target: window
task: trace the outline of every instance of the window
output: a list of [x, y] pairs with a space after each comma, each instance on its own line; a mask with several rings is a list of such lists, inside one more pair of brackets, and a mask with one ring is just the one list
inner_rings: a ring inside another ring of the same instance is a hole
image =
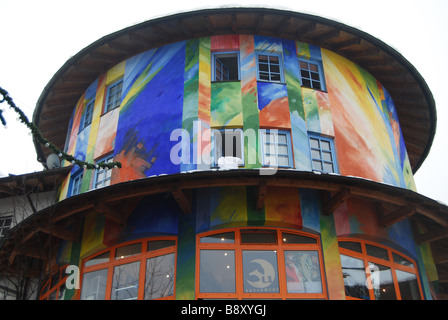
[[44, 284], [41, 289], [39, 299], [42, 300], [64, 300], [66, 289], [65, 283], [68, 276], [65, 272], [67, 266], [65, 266], [61, 268], [60, 267], [59, 271], [52, 275]]
[[389, 248], [362, 240], [342, 239], [339, 242], [339, 248], [344, 280], [345, 292], [347, 299], [384, 300], [420, 300], [422, 296], [419, 278], [414, 262], [403, 254]]
[[290, 133], [286, 131], [275, 130], [271, 129], [270, 130], [262, 129], [261, 132], [262, 154], [262, 162], [264, 166], [277, 167], [293, 167], [292, 160], [292, 155]]
[[3, 216], [5, 217], [0, 217], [0, 238], [5, 236], [7, 232], [11, 227], [12, 221], [12, 216]]
[[82, 278], [80, 300], [129, 300], [174, 299], [175, 289], [174, 283], [177, 240], [173, 237], [159, 237], [130, 242], [105, 250], [86, 259], [83, 264]]
[[72, 176], [72, 182], [71, 191], [70, 195], [72, 196], [77, 195], [81, 193], [81, 188], [83, 176], [83, 172], [81, 169], [79, 172]]
[[309, 134], [309, 139], [311, 155], [312, 169], [316, 171], [327, 173], [338, 173], [338, 171], [334, 148], [333, 140], [329, 138], [324, 137], [313, 134]]
[[319, 238], [314, 235], [305, 234], [289, 230], [248, 228], [237, 228], [210, 232], [198, 236], [197, 264], [196, 297], [202, 299], [293, 299], [301, 298], [310, 299], [326, 299], [326, 289]]
[[93, 115], [93, 112], [95, 100], [92, 100], [92, 101], [88, 103], [85, 109], [84, 118], [81, 126], [80, 127], [80, 131], [82, 130], [91, 124]]
[[123, 80], [119, 80], [108, 87], [106, 103], [104, 113], [106, 113], [113, 109], [114, 109], [120, 106], [121, 102], [121, 98], [122, 90]]
[[242, 129], [225, 129], [223, 130], [213, 130], [212, 142], [213, 148], [212, 152], [213, 154], [213, 165], [218, 166], [222, 168], [236, 168], [239, 166], [244, 166], [244, 156], [243, 133]]
[[212, 56], [213, 66], [212, 73], [212, 77], [213, 81], [221, 82], [224, 81], [236, 81], [240, 79], [239, 70], [239, 61], [237, 52], [233, 52], [229, 53], [214, 53]]
[[274, 82], [279, 82], [277, 83], [283, 82], [283, 70], [281, 56], [277, 54], [258, 53], [257, 58], [258, 76], [257, 80], [261, 81]]
[[325, 90], [325, 87], [323, 73], [323, 69], [321, 63], [317, 61], [309, 60], [299, 59], [299, 65], [301, 82], [302, 86], [318, 90]]
[[[97, 168], [95, 172], [94, 189], [100, 188], [102, 187], [109, 186], [111, 182], [112, 169], [101, 168]], [[105, 164], [114, 162], [113, 161], [113, 156], [110, 156], [102, 160], [98, 161], [98, 163], [105, 163]]]

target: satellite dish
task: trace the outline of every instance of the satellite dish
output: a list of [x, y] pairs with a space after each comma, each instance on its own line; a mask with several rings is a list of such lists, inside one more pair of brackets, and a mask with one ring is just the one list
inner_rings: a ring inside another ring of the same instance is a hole
[[48, 156], [46, 161], [47, 167], [48, 169], [52, 169], [59, 168], [60, 166], [60, 162], [59, 158], [55, 153], [54, 155], [53, 153]]

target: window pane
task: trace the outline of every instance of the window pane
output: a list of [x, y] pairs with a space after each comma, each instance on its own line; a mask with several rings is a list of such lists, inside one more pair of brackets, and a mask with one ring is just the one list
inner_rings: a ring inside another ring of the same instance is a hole
[[107, 269], [100, 270], [84, 274], [83, 279], [81, 293], [81, 300], [105, 300], [105, 293], [107, 281]]
[[370, 278], [371, 280], [375, 298], [375, 300], [396, 300], [396, 296], [392, 276], [391, 271], [389, 267], [369, 262], [369, 266], [371, 274]]
[[305, 70], [301, 70], [301, 77], [304, 78], [308, 79], [310, 78], [310, 74], [309, 71]]
[[116, 259], [120, 259], [141, 253], [141, 243], [136, 243], [134, 244], [133, 244], [117, 248], [116, 251], [115, 257]]
[[331, 145], [329, 141], [322, 140], [321, 142], [321, 146], [322, 150], [330, 151], [331, 149]]
[[278, 137], [278, 143], [281, 144], [287, 144], [287, 138], [286, 134], [278, 134], [277, 139]]
[[146, 269], [145, 286], [145, 300], [156, 299], [173, 295], [174, 288], [174, 284], [175, 254], [171, 252], [171, 254], [159, 256], [153, 258], [147, 259]]
[[175, 245], [175, 241], [173, 240], [159, 240], [157, 241], [149, 241], [147, 245], [147, 250], [148, 252], [153, 251], [164, 248], [170, 247]]
[[245, 293], [278, 293], [279, 291], [277, 260], [277, 255], [276, 251], [248, 251], [244, 250], [242, 253], [243, 263], [243, 285]]
[[421, 300], [419, 288], [416, 275], [411, 273], [405, 272], [400, 270], [396, 270], [396, 273], [402, 300]]
[[109, 251], [92, 258], [85, 263], [85, 267], [96, 265], [102, 263], [107, 262], [109, 261], [110, 253]]
[[308, 63], [307, 63], [303, 61], [299, 61], [300, 65], [300, 68], [303, 69], [308, 69], [309, 67], [308, 68]]
[[333, 159], [332, 158], [331, 152], [322, 151], [322, 159], [325, 161], [330, 161], [330, 163]]
[[114, 267], [113, 279], [111, 296], [111, 300], [136, 300], [138, 297], [139, 273], [140, 269], [140, 260], [132, 263], [121, 265]]
[[254, 231], [242, 231], [241, 234], [241, 243], [272, 243], [276, 244], [277, 243], [276, 236], [276, 231], [264, 231], [260, 232]]
[[312, 161], [313, 165], [313, 169], [322, 171], [323, 170], [322, 163], [319, 161], [314, 160]]
[[339, 247], [347, 249], [360, 253], [362, 253], [362, 251], [361, 244], [357, 242], [347, 241], [341, 241], [337, 244], [339, 244]]
[[412, 262], [405, 258], [400, 255], [393, 253], [392, 252], [393, 260], [394, 262], [402, 265], [414, 268], [414, 264]]
[[217, 292], [215, 293], [235, 292], [235, 255], [233, 250], [200, 250], [200, 292]]
[[345, 293], [347, 296], [357, 298], [370, 300], [369, 293], [366, 281], [366, 274], [364, 265], [363, 260], [351, 257], [344, 255], [340, 255], [343, 275], [344, 281]]
[[278, 166], [285, 167], [289, 167], [289, 160], [288, 156], [279, 156], [278, 159]]
[[366, 245], [367, 254], [374, 257], [386, 260], [389, 260], [387, 250], [379, 247], [367, 244]]
[[284, 251], [285, 259], [286, 277], [288, 293], [322, 293], [322, 286], [320, 268], [318, 253], [317, 251]]
[[315, 64], [310, 63], [309, 65], [309, 69], [314, 72], [318, 72], [318, 66]]
[[278, 148], [277, 152], [278, 154], [287, 155], [288, 153], [288, 147], [285, 145], [279, 145]]
[[314, 138], [310, 138], [310, 144], [312, 148], [320, 149], [320, 147], [319, 140]]
[[234, 234], [233, 232], [226, 232], [228, 233], [223, 233], [215, 234], [203, 237], [201, 237], [200, 242], [203, 243], [232, 243], [236, 242], [233, 240], [235, 239]]
[[319, 150], [312, 149], [311, 152], [312, 158], [317, 159], [321, 159], [321, 155]]
[[326, 161], [323, 165], [324, 169], [323, 167], [323, 171], [327, 172], [328, 173], [332, 173], [334, 172], [334, 168], [332, 163], [326, 163]]
[[282, 236], [282, 240], [284, 244], [317, 244], [317, 240], [315, 238], [309, 237], [304, 236], [295, 234], [287, 233], [283, 233]]

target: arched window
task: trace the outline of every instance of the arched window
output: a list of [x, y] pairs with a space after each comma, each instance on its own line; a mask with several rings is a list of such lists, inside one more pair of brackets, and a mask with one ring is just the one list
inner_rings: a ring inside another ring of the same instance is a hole
[[47, 281], [43, 285], [39, 296], [39, 300], [64, 300], [66, 289], [65, 283], [68, 275], [65, 272], [67, 265], [59, 269], [55, 274], [51, 275]]
[[388, 247], [371, 242], [362, 240], [346, 239], [339, 239], [339, 246], [344, 282], [346, 298], [351, 299], [382, 300], [418, 300], [422, 299], [422, 293], [418, 274], [416, 264], [412, 259], [401, 253]]
[[320, 240], [318, 236], [284, 229], [252, 228], [237, 228], [208, 232], [197, 236], [197, 259], [196, 298], [201, 299], [215, 298], [224, 299], [295, 299], [299, 298], [312, 299], [327, 299]]
[[158, 237], [125, 243], [102, 251], [84, 260], [82, 267], [82, 276], [80, 300], [133, 300], [174, 299], [175, 291], [175, 274], [177, 239], [173, 237]]

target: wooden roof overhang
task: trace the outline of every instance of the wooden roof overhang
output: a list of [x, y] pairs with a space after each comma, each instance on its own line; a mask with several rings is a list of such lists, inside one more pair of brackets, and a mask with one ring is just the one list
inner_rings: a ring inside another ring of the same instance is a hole
[[378, 205], [379, 211], [378, 219], [380, 226], [387, 227], [409, 217], [413, 222], [417, 243], [432, 243], [436, 253], [435, 259], [442, 271], [441, 281], [448, 281], [448, 248], [448, 207], [413, 191], [359, 178], [291, 170], [278, 170], [275, 175], [265, 174], [261, 175], [258, 169], [240, 169], [238, 170], [223, 170], [201, 171], [158, 176], [125, 182], [94, 190], [65, 199], [34, 214], [11, 229], [8, 236], [0, 241], [0, 270], [11, 270], [17, 255], [23, 255], [48, 260], [49, 249], [57, 244], [59, 240], [79, 241], [81, 232], [81, 217], [88, 213], [97, 212], [119, 224], [125, 225], [129, 213], [128, 206], [136, 203], [145, 196], [158, 194], [172, 197], [178, 204], [183, 214], [191, 214], [193, 189], [229, 186], [251, 186], [257, 189], [256, 207], [260, 211], [263, 207], [265, 197], [270, 187], [279, 187], [313, 189], [319, 191], [324, 202], [323, 215], [330, 215], [348, 198], [362, 198]]
[[[354, 62], [368, 71], [382, 83], [390, 94], [396, 107], [411, 165], [415, 174], [425, 159], [431, 147], [436, 129], [436, 111], [434, 99], [425, 81], [415, 68], [398, 52], [380, 40], [364, 32], [339, 22], [312, 15], [283, 10], [260, 8], [238, 8], [227, 8], [207, 9], [176, 14], [143, 22], [108, 35], [91, 44], [69, 59], [55, 74], [44, 89], [37, 103], [33, 117], [33, 121], [39, 128], [43, 136], [63, 150], [70, 116], [78, 100], [91, 83], [103, 73], [118, 63], [141, 52], [177, 41], [220, 34], [253, 34], [278, 37], [306, 42], [332, 51]], [[50, 151], [35, 141], [38, 160], [44, 163]]]

